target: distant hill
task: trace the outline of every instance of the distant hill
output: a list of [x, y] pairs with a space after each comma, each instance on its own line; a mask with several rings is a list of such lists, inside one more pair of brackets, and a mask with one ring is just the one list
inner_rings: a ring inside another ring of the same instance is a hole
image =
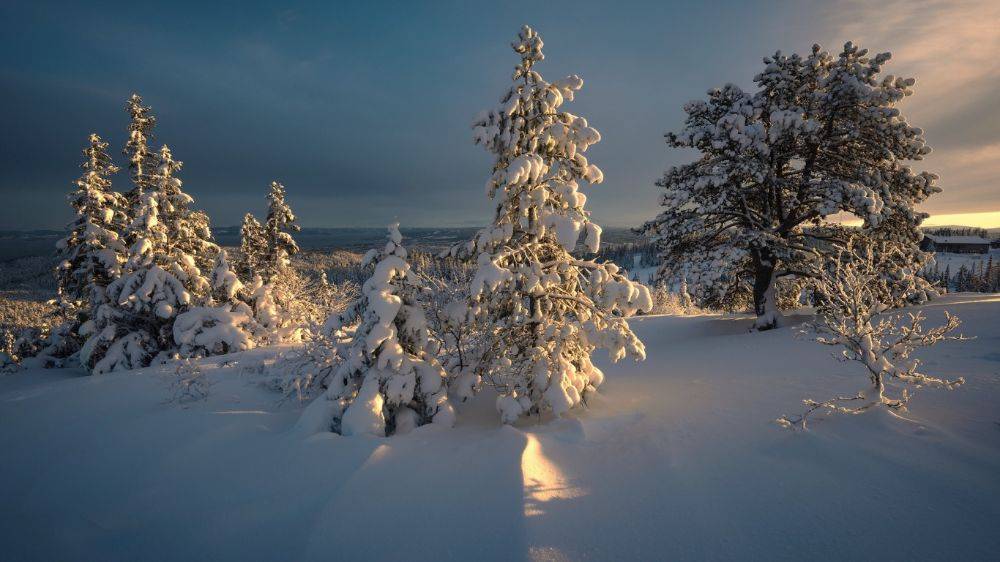
[[[359, 252], [384, 244], [386, 233], [385, 227], [365, 228], [304, 228], [294, 236], [302, 249], [309, 250], [347, 250]], [[65, 234], [61, 231], [47, 230], [0, 230], [0, 262], [25, 257], [54, 255], [55, 242]], [[478, 229], [470, 227], [454, 228], [401, 228], [407, 247], [429, 251], [438, 251], [455, 243], [470, 239]], [[636, 241], [640, 238], [625, 227], [609, 227], [604, 230], [603, 239], [606, 245]], [[223, 246], [239, 246], [239, 226], [226, 226], [213, 228], [216, 240]]]

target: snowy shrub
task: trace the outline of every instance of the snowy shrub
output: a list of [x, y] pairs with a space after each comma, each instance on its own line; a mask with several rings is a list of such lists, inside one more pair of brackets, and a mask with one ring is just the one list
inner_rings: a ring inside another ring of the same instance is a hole
[[478, 267], [470, 284], [465, 313], [457, 307], [452, 316], [472, 315], [485, 329], [472, 371], [500, 392], [497, 407], [503, 421], [510, 424], [521, 415], [550, 409], [559, 416], [582, 401], [603, 382], [604, 374], [591, 363], [590, 356], [596, 348], [606, 348], [615, 362], [626, 356], [644, 358], [644, 349], [623, 318], [652, 307], [648, 288], [628, 280], [614, 263], [576, 258], [571, 254], [582, 236], [588, 254], [599, 251], [602, 228], [590, 221], [580, 183], [600, 184], [604, 174], [583, 155], [601, 136], [585, 119], [560, 109], [582, 88], [583, 80], [574, 75], [549, 83], [533, 67], [543, 59], [541, 37], [526, 25], [512, 46], [521, 59], [513, 75], [514, 83], [494, 110], [483, 112], [474, 122], [474, 140], [495, 156], [493, 173], [486, 186], [488, 195], [497, 204], [493, 224], [479, 231], [470, 243], [452, 249], [451, 255], [474, 258]]
[[7, 374], [16, 372], [18, 370], [19, 366], [12, 356], [5, 352], [0, 350], [0, 373], [4, 373]]
[[178, 315], [173, 324], [173, 337], [182, 357], [200, 357], [242, 351], [255, 347], [252, 334], [255, 325], [248, 305], [240, 303], [235, 305], [208, 306], [196, 307]]
[[694, 303], [691, 296], [687, 291], [686, 284], [682, 283], [681, 287], [676, 292], [668, 290], [667, 286], [661, 283], [650, 290], [653, 304], [649, 314], [677, 315], [690, 315], [700, 313], [704, 311]]
[[171, 385], [172, 394], [171, 401], [182, 405], [198, 401], [203, 401], [208, 398], [211, 384], [197, 362], [191, 359], [185, 359], [178, 362], [173, 373], [173, 379]]
[[[264, 375], [262, 385], [281, 394], [285, 398], [292, 398], [300, 402], [312, 400], [329, 386], [330, 378], [335, 372], [342, 359], [339, 353], [340, 348], [349, 342], [349, 334], [343, 333], [325, 335], [318, 332], [302, 344], [280, 354], [272, 364], [261, 366], [257, 374]], [[329, 427], [329, 419], [325, 422]]]
[[804, 399], [808, 410], [797, 416], [783, 416], [776, 421], [783, 426], [805, 428], [808, 417], [817, 411], [859, 414], [881, 405], [892, 411], [904, 410], [911, 396], [911, 390], [926, 387], [953, 389], [964, 383], [964, 378], [942, 379], [919, 372], [920, 361], [910, 356], [915, 350], [948, 340], [963, 340], [965, 336], [951, 335], [961, 324], [957, 318], [945, 312], [946, 323], [932, 328], [923, 327], [923, 313], [887, 313], [900, 281], [886, 264], [899, 260], [900, 254], [890, 245], [875, 246], [851, 240], [822, 271], [816, 281], [817, 301], [817, 319], [811, 327], [819, 335], [815, 340], [822, 344], [842, 347], [841, 360], [858, 362], [867, 370], [870, 386], [854, 395], [839, 396], [824, 400]]
[[410, 268], [397, 224], [389, 226], [389, 239], [383, 249], [370, 253], [370, 259], [375, 261], [374, 271], [362, 288], [362, 296], [341, 314], [331, 317], [326, 327], [326, 333], [334, 334], [357, 322], [348, 342], [340, 353], [343, 359], [332, 376], [328, 377], [326, 391], [309, 406], [301, 423], [311, 429], [326, 427], [344, 435], [368, 434], [382, 436], [405, 432], [416, 426], [432, 422], [450, 426], [454, 421], [454, 411], [448, 399], [444, 370], [435, 358], [439, 346], [430, 331], [417, 297], [425, 288]]
[[358, 288], [350, 281], [331, 285], [322, 273], [317, 277], [299, 272], [289, 267], [273, 278], [270, 284], [264, 284], [258, 276], [249, 289], [249, 299], [258, 325], [257, 332], [259, 340], [264, 343], [282, 343], [306, 341], [320, 333], [322, 325], [333, 311], [343, 310], [358, 294]]
[[31, 300], [31, 293], [16, 292], [0, 298], [0, 352], [4, 353], [9, 361], [27, 366], [49, 368], [65, 366], [75, 355], [80, 345], [80, 335], [75, 331], [78, 324], [74, 315], [74, 310], [60, 305], [56, 300]]
[[273, 344], [299, 342], [306, 338], [316, 319], [316, 313], [321, 314], [306, 297], [305, 293], [313, 284], [305, 277], [290, 269], [286, 269], [272, 279], [270, 283], [265, 284], [259, 275], [255, 278], [249, 290], [249, 299], [259, 328], [258, 337], [262, 343]]
[[178, 315], [173, 324], [174, 343], [178, 346], [179, 355], [185, 357], [215, 355], [247, 350], [255, 346], [254, 335], [260, 332], [260, 328], [253, 318], [253, 311], [244, 301], [246, 291], [228, 262], [226, 250], [220, 250], [217, 254], [215, 264], [209, 280], [210, 286], [209, 298], [204, 306], [195, 307]]
[[472, 398], [481, 386], [481, 377], [476, 368], [476, 358], [485, 344], [485, 330], [483, 325], [472, 312], [467, 301], [471, 283], [476, 271], [472, 264], [448, 256], [436, 259], [425, 258], [416, 268], [431, 287], [425, 307], [429, 312], [428, 319], [433, 333], [438, 335], [441, 340], [440, 359], [448, 375], [448, 384], [451, 395], [463, 403]]
[[773, 328], [781, 321], [777, 281], [790, 276], [810, 276], [847, 236], [847, 230], [824, 221], [833, 214], [850, 213], [863, 221], [862, 231], [876, 240], [892, 241], [908, 249], [905, 263], [919, 267], [926, 259], [917, 247], [920, 239], [917, 228], [926, 215], [913, 209], [939, 190], [934, 173], [912, 171], [905, 163], [920, 160], [930, 151], [919, 128], [910, 126], [896, 105], [912, 93], [913, 80], [880, 75], [890, 54], [871, 55], [849, 42], [837, 57], [815, 46], [807, 56], [777, 54], [764, 59], [764, 69], [755, 78], [756, 92], [745, 92], [733, 84], [709, 91], [707, 99], [689, 102], [683, 109], [688, 114], [683, 131], [666, 135], [670, 147], [696, 149], [701, 155], [697, 161], [670, 169], [657, 184], [663, 188], [662, 213], [642, 228], [662, 245], [659, 277], [669, 282], [685, 274], [712, 307], [734, 308], [750, 301], [757, 315], [757, 329]]

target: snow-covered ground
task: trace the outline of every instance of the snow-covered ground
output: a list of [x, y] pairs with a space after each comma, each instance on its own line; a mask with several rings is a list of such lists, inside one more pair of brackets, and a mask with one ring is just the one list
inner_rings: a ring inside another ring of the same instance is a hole
[[938, 269], [943, 272], [948, 267], [953, 276], [962, 265], [971, 270], [975, 264], [981, 265], [986, 264], [992, 256], [994, 262], [1000, 261], [1000, 250], [992, 250], [986, 254], [964, 254], [939, 252], [934, 254], [934, 259]]
[[968, 378], [958, 391], [924, 390], [913, 401], [905, 420], [881, 412], [814, 420], [808, 432], [790, 432], [772, 422], [778, 415], [801, 411], [800, 399], [855, 391], [866, 383], [859, 366], [836, 362], [827, 347], [794, 339], [795, 328], [749, 334], [750, 319], [718, 316], [639, 318], [632, 322], [650, 354], [643, 364], [599, 365], [608, 376], [600, 402], [574, 416], [541, 424], [528, 420], [515, 427], [501, 427], [488, 396], [462, 408], [454, 430], [426, 426], [409, 434], [383, 439], [323, 435], [304, 438], [293, 429], [302, 405], [280, 401], [244, 369], [275, 353], [266, 349], [202, 362], [212, 386], [206, 402], [170, 403], [172, 372], [151, 370], [95, 376], [72, 370], [24, 372], [0, 378], [0, 545], [3, 560], [241, 560], [358, 559], [457, 560], [791, 559], [996, 560], [1000, 541], [1000, 295], [955, 294], [924, 307], [932, 324], [948, 309], [961, 317], [970, 342], [948, 342], [926, 352], [928, 373]]

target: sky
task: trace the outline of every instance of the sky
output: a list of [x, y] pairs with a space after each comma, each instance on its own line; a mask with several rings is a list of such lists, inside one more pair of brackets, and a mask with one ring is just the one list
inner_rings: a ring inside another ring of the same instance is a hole
[[[128, 120], [122, 106], [131, 92], [139, 92], [158, 118], [154, 143], [167, 143], [184, 166], [180, 175], [186, 189], [218, 226], [236, 225], [247, 210], [262, 215], [269, 181], [281, 180], [304, 227], [379, 226], [398, 219], [405, 226], [475, 226], [489, 220], [493, 206], [484, 194], [493, 159], [471, 141], [471, 121], [479, 111], [493, 106], [508, 86], [516, 58], [509, 45], [522, 23], [531, 25], [544, 37], [546, 60], [536, 68], [549, 80], [576, 73], [586, 82], [567, 110], [587, 118], [603, 137], [587, 154], [605, 173], [605, 183], [585, 189], [594, 220], [607, 226], [634, 226], [657, 214], [655, 181], [667, 167], [690, 160], [694, 154], [666, 147], [662, 134], [682, 127], [682, 104], [729, 82], [749, 89], [764, 57], [776, 51], [806, 53], [815, 42], [833, 51], [850, 39], [874, 51], [895, 53], [886, 72], [917, 78], [916, 93], [901, 106], [910, 123], [922, 127], [934, 152], [916, 166], [940, 174], [942, 191], [921, 208], [933, 215], [955, 215], [974, 226], [1000, 226], [1000, 1], [954, 1], [696, 2], [323, 2], [272, 6], [262, 2], [82, 3], [8, 2], [0, 6], [0, 161], [0, 229], [60, 228], [71, 216], [64, 199], [79, 173], [80, 153], [91, 131], [109, 139], [119, 166]], [[127, 176], [117, 175], [116, 188], [128, 189]]]

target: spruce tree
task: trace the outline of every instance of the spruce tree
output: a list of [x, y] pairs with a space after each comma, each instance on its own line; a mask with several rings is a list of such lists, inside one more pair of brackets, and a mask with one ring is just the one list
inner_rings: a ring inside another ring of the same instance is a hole
[[602, 383], [604, 376], [591, 362], [591, 354], [598, 348], [606, 348], [614, 361], [626, 356], [644, 358], [644, 349], [623, 318], [652, 307], [649, 289], [624, 277], [615, 264], [572, 256], [582, 235], [586, 252], [597, 253], [602, 229], [591, 221], [579, 183], [600, 184], [604, 175], [583, 153], [601, 138], [585, 119], [560, 109], [581, 89], [584, 81], [575, 75], [548, 83], [533, 67], [543, 59], [541, 36], [525, 25], [512, 47], [520, 58], [513, 75], [513, 83], [496, 109], [481, 114], [474, 123], [474, 139], [495, 157], [492, 176], [487, 183], [487, 193], [497, 206], [492, 224], [482, 230], [463, 248], [455, 248], [455, 253], [476, 258], [478, 266], [469, 295], [470, 310], [486, 329], [475, 371], [501, 393], [497, 405], [503, 421], [511, 423], [521, 415], [550, 409], [559, 415], [581, 402]]
[[243, 220], [240, 233], [240, 247], [237, 272], [245, 282], [252, 282], [255, 276], [260, 275], [267, 245], [264, 235], [264, 230], [261, 224], [251, 213], [247, 213]]
[[343, 360], [329, 381], [326, 392], [315, 401], [304, 416], [304, 422], [316, 430], [325, 426], [344, 435], [368, 434], [382, 436], [405, 432], [417, 426], [432, 422], [450, 426], [454, 421], [454, 411], [448, 399], [444, 370], [435, 357], [441, 344], [432, 336], [418, 297], [425, 288], [406, 260], [407, 256], [397, 224], [389, 225], [389, 239], [383, 249], [369, 252], [368, 259], [376, 262], [372, 275], [363, 285], [361, 296], [342, 313], [327, 322], [327, 330], [332, 331], [358, 324], [342, 353]]
[[105, 288], [120, 272], [126, 249], [121, 238], [127, 224], [127, 215], [123, 197], [112, 190], [110, 176], [118, 171], [107, 152], [108, 144], [95, 134], [89, 136], [89, 145], [83, 152], [85, 159], [81, 166], [85, 173], [75, 182], [76, 189], [67, 197], [77, 216], [68, 226], [68, 235], [57, 243], [59, 262], [56, 272], [59, 300], [63, 307], [86, 317], [105, 301]]
[[299, 248], [291, 234], [299, 231], [300, 227], [295, 223], [296, 217], [285, 201], [285, 187], [280, 183], [274, 180], [271, 184], [268, 196], [268, 209], [266, 221], [264, 225], [265, 254], [262, 260], [262, 274], [265, 282], [269, 282], [278, 274], [288, 269], [290, 262], [290, 257], [298, 253]]
[[125, 108], [131, 119], [127, 131], [129, 135], [122, 153], [128, 161], [129, 173], [133, 186], [125, 195], [130, 209], [134, 209], [138, 205], [144, 191], [152, 187], [153, 176], [156, 172], [157, 164], [156, 153], [150, 149], [149, 144], [153, 139], [153, 131], [156, 121], [149, 106], [142, 105], [143, 100], [138, 94], [133, 93], [127, 102]]
[[96, 313], [95, 330], [81, 352], [81, 362], [95, 373], [132, 369], [146, 366], [159, 354], [169, 355], [175, 350], [173, 324], [178, 314], [193, 306], [204, 304], [209, 296], [210, 282], [199, 265], [199, 257], [190, 253], [191, 249], [207, 250], [215, 244], [202, 237], [208, 233], [203, 214], [190, 210], [192, 198], [181, 190], [181, 180], [175, 176], [182, 163], [174, 160], [168, 147], [164, 146], [158, 154], [159, 165], [150, 182], [150, 188], [144, 191], [129, 229], [129, 238], [133, 240], [121, 275], [107, 287], [108, 301]]

